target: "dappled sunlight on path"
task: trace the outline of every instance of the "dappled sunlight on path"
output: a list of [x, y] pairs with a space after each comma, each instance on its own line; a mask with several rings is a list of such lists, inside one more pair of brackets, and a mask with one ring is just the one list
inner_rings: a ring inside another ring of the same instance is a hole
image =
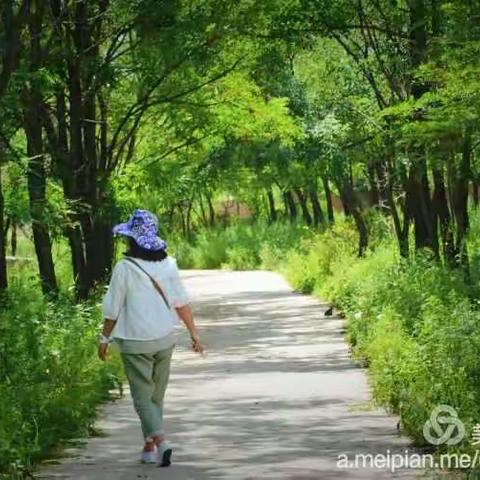
[[342, 334], [343, 322], [340, 318], [323, 316], [326, 306], [311, 297], [293, 293], [279, 275], [266, 272], [228, 272], [191, 271], [184, 275], [194, 301], [197, 321], [208, 350], [205, 359], [188, 351], [187, 335], [183, 335], [174, 355], [174, 364], [166, 401], [166, 427], [175, 448], [172, 468], [164, 469], [140, 465], [137, 459], [141, 445], [141, 433], [129, 397], [106, 407], [99, 425], [107, 436], [90, 440], [86, 448], [72, 452], [74, 456], [63, 464], [41, 473], [39, 478], [112, 479], [158, 478], [173, 479], [357, 479], [415, 478], [420, 472], [411, 470], [392, 473], [384, 469], [337, 469], [336, 464], [338, 454], [403, 452], [410, 442], [397, 434], [396, 419], [369, 405], [370, 395], [364, 371], [353, 364]]

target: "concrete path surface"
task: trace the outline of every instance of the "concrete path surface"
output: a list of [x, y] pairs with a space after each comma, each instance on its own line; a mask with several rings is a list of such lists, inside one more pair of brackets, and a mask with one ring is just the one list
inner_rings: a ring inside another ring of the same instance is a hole
[[323, 316], [326, 306], [311, 297], [294, 293], [278, 274], [263, 272], [190, 271], [183, 274], [193, 300], [197, 323], [209, 351], [205, 359], [188, 350], [188, 336], [183, 334], [174, 355], [171, 379], [166, 398], [166, 429], [174, 446], [173, 465], [169, 468], [141, 465], [138, 460], [142, 442], [139, 424], [128, 396], [104, 407], [98, 425], [105, 435], [89, 440], [85, 448], [74, 450], [60, 465], [41, 468], [36, 477], [96, 480], [158, 479], [173, 480], [226, 479], [230, 480], [279, 479], [358, 479], [417, 478], [421, 472], [412, 469], [392, 472], [384, 468], [337, 468], [338, 455], [379, 454], [413, 452], [408, 440], [398, 435], [396, 428], [397, 419], [371, 407], [365, 372], [353, 363], [342, 335], [343, 321], [338, 318]]

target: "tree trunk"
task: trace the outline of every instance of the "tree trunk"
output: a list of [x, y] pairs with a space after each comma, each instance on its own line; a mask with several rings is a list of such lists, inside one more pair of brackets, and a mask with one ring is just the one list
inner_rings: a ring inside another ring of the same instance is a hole
[[329, 181], [327, 177], [323, 177], [322, 180], [325, 193], [325, 196], [327, 208], [327, 215], [329, 223], [332, 224], [334, 223], [334, 212], [333, 205], [332, 196], [330, 188]]
[[394, 191], [389, 192], [389, 188], [394, 186], [389, 184], [389, 180], [394, 177], [389, 175], [389, 165], [388, 160], [381, 160], [375, 163], [375, 169], [377, 178], [379, 201], [379, 205], [382, 212], [386, 215], [391, 214], [391, 210], [389, 207], [389, 195]]
[[[58, 291], [52, 253], [52, 246], [48, 229], [44, 221], [46, 182], [46, 175], [44, 163], [44, 158], [42, 150], [41, 127], [35, 119], [34, 108], [31, 108], [27, 114], [31, 119], [25, 119], [27, 142], [27, 149], [29, 157], [27, 179], [30, 204], [30, 210], [32, 221], [32, 229], [40, 276], [43, 292], [47, 294], [56, 294]], [[35, 102], [34, 98], [31, 103]]]
[[371, 162], [367, 167], [368, 179], [370, 186], [370, 199], [372, 206], [380, 206], [380, 200], [379, 187], [377, 182], [375, 166]]
[[16, 219], [12, 219], [11, 224], [11, 239], [10, 243], [11, 247], [11, 255], [16, 258], [17, 246], [17, 223]]
[[[411, 197], [411, 214], [414, 220], [415, 232], [415, 242], [417, 249], [426, 248], [431, 249], [438, 259], [439, 255], [437, 222], [433, 211], [427, 175], [427, 167], [424, 148], [414, 146], [414, 152], [411, 159], [412, 163], [409, 174], [409, 185]], [[410, 34], [410, 62], [413, 72], [426, 61], [427, 50], [427, 11], [425, 0], [409, 0]], [[428, 85], [421, 80], [413, 77], [410, 80], [410, 92], [414, 99], [418, 99], [428, 91]]]
[[427, 248], [431, 250], [438, 259], [439, 254], [437, 233], [435, 216], [432, 208], [432, 204], [430, 196], [430, 189], [428, 183], [426, 162], [423, 156], [423, 152], [420, 152], [419, 157], [413, 160], [410, 167], [408, 183], [409, 195], [409, 215], [413, 218], [414, 224], [415, 244], [417, 249]]
[[291, 191], [287, 190], [283, 193], [286, 206], [287, 206], [289, 218], [292, 223], [296, 221], [297, 215], [297, 211], [293, 195]]
[[6, 257], [6, 236], [4, 214], [4, 200], [2, 184], [2, 175], [3, 153], [3, 146], [4, 145], [0, 144], [0, 292], [4, 292], [8, 286], [7, 268]]
[[313, 216], [313, 220], [315, 227], [319, 228], [318, 227], [325, 223], [325, 218], [318, 196], [316, 185], [313, 183], [311, 183], [308, 188], [310, 200], [312, 204]]
[[201, 217], [203, 226], [206, 227], [208, 227], [208, 219], [206, 214], [205, 207], [203, 201], [203, 197], [200, 193], [199, 198], [199, 202]]
[[385, 206], [384, 210], [389, 212], [392, 217], [400, 255], [404, 258], [409, 258], [409, 229], [410, 221], [408, 209], [403, 209], [404, 218], [402, 223], [394, 196], [394, 176], [395, 152], [393, 146], [393, 142], [389, 138], [387, 146], [387, 154], [383, 162], [379, 163], [381, 170], [377, 171], [380, 179], [382, 196], [385, 196]]
[[269, 219], [269, 224], [273, 223], [277, 221], [277, 213], [275, 205], [275, 201], [272, 189], [268, 187], [267, 192], [268, 205]]
[[[425, 60], [427, 52], [427, 11], [425, 3], [425, 0], [409, 0], [410, 32], [410, 62], [413, 69], [418, 68]], [[421, 80], [417, 80], [412, 78], [410, 86], [413, 97], [417, 99], [425, 93], [428, 89], [427, 85]]]
[[110, 221], [104, 217], [103, 209], [104, 205], [98, 207], [100, 213], [87, 215], [82, 225], [84, 234], [85, 250], [86, 251], [88, 279], [87, 284], [87, 296], [92, 287], [106, 280], [110, 271], [113, 258], [113, 241], [112, 226]]
[[[60, 88], [56, 95], [56, 109], [57, 133], [55, 134], [53, 124], [50, 123], [48, 116], [44, 116], [44, 126], [50, 141], [50, 148], [54, 167], [62, 180], [64, 195], [67, 201], [71, 202], [74, 207], [69, 210], [69, 223], [64, 230], [70, 247], [73, 277], [76, 290], [76, 301], [87, 298], [89, 291], [89, 286], [84, 239], [81, 227], [82, 219], [82, 212], [78, 212], [78, 204], [82, 201], [78, 186], [81, 181], [79, 172], [82, 152], [81, 132], [78, 131], [80, 124], [79, 116], [81, 108], [79, 102], [81, 96], [78, 90], [78, 80], [74, 76], [79, 73], [72, 68], [69, 72], [70, 125], [67, 124], [65, 92]], [[70, 150], [68, 140], [70, 131]]]
[[[24, 127], [27, 140], [28, 163], [27, 180], [34, 242], [38, 263], [40, 277], [43, 293], [56, 295], [58, 290], [52, 253], [52, 245], [49, 232], [44, 217], [46, 198], [46, 173], [42, 134], [41, 111], [42, 99], [39, 93], [40, 86], [36, 84], [37, 80], [32, 78], [30, 88], [23, 91], [23, 99], [26, 104], [24, 108]], [[43, 11], [41, 1], [32, 1], [29, 21], [30, 39], [30, 68], [33, 73], [37, 72], [41, 65], [41, 49], [40, 42]]]
[[187, 238], [191, 239], [191, 214], [193, 206], [193, 198], [188, 201], [186, 219], [186, 230]]
[[209, 213], [209, 222], [211, 227], [215, 226], [216, 220], [215, 215], [215, 211], [213, 205], [211, 196], [208, 193], [206, 196]]
[[300, 204], [303, 219], [306, 224], [310, 226], [312, 225], [312, 217], [308, 209], [307, 201], [303, 191], [299, 188], [296, 188], [295, 191], [297, 197]]
[[341, 194], [342, 201], [347, 207], [353, 218], [359, 235], [358, 252], [358, 256], [360, 257], [364, 256], [368, 246], [369, 237], [368, 236], [368, 229], [365, 221], [358, 201], [355, 196], [351, 183], [347, 181], [338, 185], [338, 188]]
[[470, 179], [471, 163], [471, 143], [470, 132], [467, 132], [463, 140], [461, 162], [454, 176], [452, 196], [452, 202], [456, 225], [457, 264], [463, 268], [468, 274], [469, 264], [467, 245], [467, 235], [469, 227], [468, 200], [468, 188]]
[[446, 264], [454, 267], [455, 261], [455, 242], [452, 230], [452, 221], [448, 204], [447, 188], [445, 187], [443, 166], [437, 166], [432, 167], [434, 185], [433, 202], [433, 207], [438, 220], [441, 234], [443, 254]]

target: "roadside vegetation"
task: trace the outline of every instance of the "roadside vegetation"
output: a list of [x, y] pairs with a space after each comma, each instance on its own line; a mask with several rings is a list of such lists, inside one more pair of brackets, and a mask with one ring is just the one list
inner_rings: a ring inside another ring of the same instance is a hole
[[431, 253], [421, 251], [407, 261], [400, 256], [390, 224], [381, 213], [369, 212], [369, 229], [377, 240], [360, 259], [357, 254], [357, 233], [352, 220], [341, 217], [337, 223], [324, 232], [315, 232], [305, 227], [280, 224], [274, 226], [237, 224], [224, 229], [201, 231], [193, 242], [178, 245], [177, 255], [180, 263], [188, 268], [222, 268], [244, 270], [256, 268], [274, 270], [283, 273], [295, 290], [330, 301], [346, 318], [346, 335], [357, 363], [367, 367], [375, 401], [401, 417], [401, 429], [420, 445], [425, 445], [423, 426], [433, 408], [440, 404], [453, 405], [466, 428], [465, 441], [449, 451], [472, 452], [474, 448], [471, 443], [474, 426], [479, 423], [480, 381], [480, 368], [476, 360], [480, 354], [480, 249], [480, 212], [474, 211], [468, 245], [473, 254], [468, 278], [464, 273], [432, 261]]
[[96, 407], [119, 382], [118, 361], [103, 367], [93, 356], [100, 321], [98, 303], [114, 263], [123, 251], [113, 238], [112, 226], [138, 207], [154, 211], [160, 219], [161, 232], [184, 268], [270, 269], [284, 273], [296, 290], [327, 298], [347, 316], [349, 342], [357, 359], [369, 368], [376, 400], [401, 415], [403, 428], [421, 444], [421, 428], [433, 405], [444, 402], [455, 408], [467, 427], [467, 438], [455, 448], [467, 451], [473, 426], [479, 419], [479, 359], [480, 193], [480, 8], [471, 0], [360, 0], [356, 1], [254, 0], [5, 0], [0, 10], [0, 478], [28, 478], [33, 464], [69, 440], [92, 430]]

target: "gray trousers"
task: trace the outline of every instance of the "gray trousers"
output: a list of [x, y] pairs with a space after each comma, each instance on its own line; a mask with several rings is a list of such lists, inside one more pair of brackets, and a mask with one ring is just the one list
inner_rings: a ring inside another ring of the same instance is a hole
[[164, 434], [163, 423], [163, 401], [169, 378], [171, 358], [174, 346], [172, 347], [152, 353], [121, 353], [121, 356], [130, 388], [135, 410], [140, 418], [142, 430], [144, 436], [146, 440], [150, 440], [152, 436]]

